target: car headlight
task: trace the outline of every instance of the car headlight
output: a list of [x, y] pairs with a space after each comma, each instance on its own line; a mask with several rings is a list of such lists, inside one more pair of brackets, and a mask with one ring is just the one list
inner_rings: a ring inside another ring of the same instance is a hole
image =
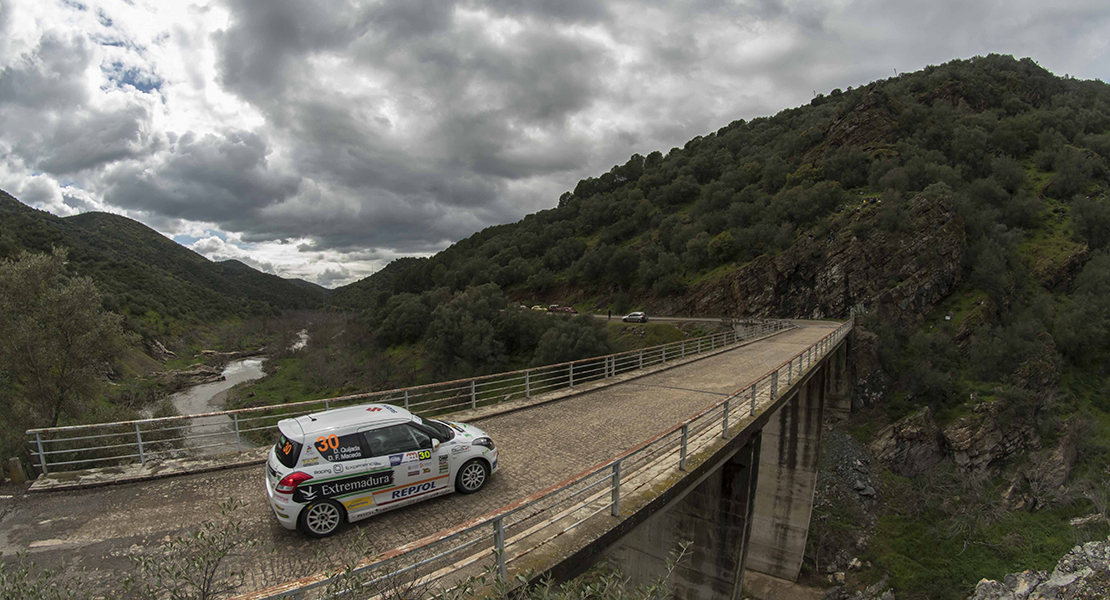
[[472, 442], [472, 445], [482, 446], [492, 450], [496, 447], [495, 446], [491, 438], [487, 437], [478, 438]]

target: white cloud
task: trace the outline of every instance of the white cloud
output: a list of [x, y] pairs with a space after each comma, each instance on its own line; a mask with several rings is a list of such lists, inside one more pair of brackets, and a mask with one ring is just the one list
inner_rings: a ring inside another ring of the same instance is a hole
[[19, 199], [62, 216], [93, 209], [127, 214], [169, 235], [198, 239], [191, 247], [215, 259], [233, 258], [274, 273], [337, 286], [367, 275], [397, 256], [430, 254], [475, 231], [554, 205], [560, 193], [636, 154], [669, 149], [740, 118], [765, 115], [807, 102], [810, 96], [960, 57], [997, 52], [1033, 57], [1055, 73], [1105, 80], [1110, 73], [1110, 7], [1093, 0], [1057, 5], [1040, 2], [893, 2], [876, 0], [796, 1], [465, 0], [392, 2], [295, 0], [91, 1], [35, 0], [0, 7], [0, 185]]

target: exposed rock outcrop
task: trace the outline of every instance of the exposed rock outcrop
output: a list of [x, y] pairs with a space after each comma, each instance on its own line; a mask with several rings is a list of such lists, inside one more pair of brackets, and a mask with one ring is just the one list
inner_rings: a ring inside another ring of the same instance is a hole
[[1028, 571], [1007, 575], [1002, 582], [984, 579], [979, 582], [974, 593], [967, 600], [1074, 600], [1103, 599], [1110, 598], [1110, 539], [1103, 542], [1091, 542], [1074, 548], [1058, 562], [1051, 574], [1043, 571]]
[[[962, 280], [962, 260], [966, 244], [965, 228], [947, 198], [931, 198], [921, 194], [907, 201], [907, 224], [896, 232], [874, 226], [878, 211], [873, 204], [851, 217], [851, 225], [842, 228], [828, 239], [803, 237], [778, 256], [757, 258], [726, 278], [707, 283], [672, 306], [659, 306], [662, 311], [677, 314], [710, 314], [734, 316], [761, 316], [842, 317], [857, 305], [874, 306], [884, 321], [912, 328]], [[852, 233], [858, 222], [867, 235]]]
[[165, 363], [170, 358], [175, 358], [176, 354], [165, 347], [161, 341], [152, 339], [146, 343], [148, 353], [151, 357], [160, 362]]
[[878, 340], [878, 335], [857, 326], [854, 330], [854, 340], [850, 365], [853, 374], [852, 397], [852, 409], [854, 413], [864, 408], [878, 405], [886, 398], [893, 382], [891, 377], [883, 370], [879, 359]]
[[999, 417], [1002, 407], [999, 402], [984, 402], [973, 406], [971, 414], [960, 417], [942, 429], [945, 449], [957, 465], [967, 470], [984, 470], [993, 462], [1028, 449], [1040, 449], [1040, 441], [1035, 430], [1031, 424], [1008, 421], [1004, 425]]
[[931, 469], [943, 460], [944, 456], [941, 443], [942, 438], [941, 431], [934, 420], [931, 408], [926, 407], [915, 413], [910, 415], [886, 427], [877, 434], [870, 447], [872, 455], [884, 463], [893, 471], [907, 477], [914, 477]]
[[1001, 406], [999, 402], [984, 402], [974, 406], [972, 412], [943, 427], [937, 426], [931, 409], [926, 407], [886, 427], [877, 434], [870, 447], [872, 454], [894, 471], [905, 476], [912, 477], [928, 471], [946, 457], [950, 458], [960, 467], [968, 471], [980, 471], [1017, 453], [1041, 448], [1040, 440], [1034, 427], [1030, 424], [1000, 418]]
[[153, 375], [158, 382], [170, 390], [182, 389], [191, 386], [218, 381], [222, 381], [226, 378], [222, 374], [222, 369], [205, 365], [199, 364], [183, 370], [160, 371]]

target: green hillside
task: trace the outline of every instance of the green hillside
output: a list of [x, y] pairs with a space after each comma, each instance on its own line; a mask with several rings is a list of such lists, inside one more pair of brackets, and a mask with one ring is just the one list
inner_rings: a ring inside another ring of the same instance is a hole
[[62, 218], [26, 206], [6, 193], [0, 192], [0, 258], [14, 258], [20, 251], [49, 252], [53, 246], [69, 248], [69, 270], [74, 274], [92, 276], [102, 294], [106, 308], [129, 316], [132, 327], [145, 335], [173, 335], [190, 326], [253, 315], [264, 315], [287, 309], [311, 309], [320, 304], [325, 294], [323, 288], [259, 272], [238, 261], [213, 262], [137, 222], [122, 216], [103, 213], [88, 213]]
[[[1110, 487], [1110, 228], [1110, 85], [1053, 75], [1031, 60], [994, 55], [956, 61], [852, 89], [834, 91], [771, 117], [737, 121], [667, 152], [636, 156], [600, 176], [581, 181], [553, 208], [480, 232], [427, 259], [399, 259], [371, 277], [338, 290], [329, 302], [359, 311], [361, 322], [380, 346], [435, 348], [438, 363], [480, 368], [489, 362], [482, 346], [445, 342], [441, 329], [461, 320], [460, 298], [505, 297], [508, 304], [574, 304], [579, 310], [644, 309], [661, 315], [842, 317], [855, 308], [860, 315], [853, 346], [854, 414], [841, 443], [871, 462], [873, 497], [863, 498], [852, 487], [860, 471], [837, 465], [823, 467], [803, 574], [811, 583], [828, 585], [826, 568], [858, 557], [874, 567], [848, 576], [848, 590], [859, 590], [886, 576], [900, 598], [963, 600], [981, 577], [997, 578], [1023, 569], [1048, 569], [1074, 542], [1106, 538]], [[487, 311], [465, 325], [496, 342], [506, 312]], [[1072, 518], [1101, 513], [1089, 526], [1072, 526]]]
[[[759, 256], [776, 256], [804, 235], [827, 236], [833, 214], [867, 196], [900, 202], [939, 182], [977, 203], [992, 203], [1001, 224], [1009, 228], [1031, 228], [1046, 207], [1038, 196], [1067, 201], [1105, 178], [1110, 145], [1107, 127], [1110, 88], [1104, 82], [1057, 78], [1031, 60], [994, 55], [953, 62], [860, 87], [816, 96], [807, 106], [784, 110], [775, 116], [735, 122], [664, 153], [637, 154], [599, 177], [584, 179], [560, 198], [557, 207], [530, 215], [517, 223], [490, 227], [427, 259], [400, 259], [371, 277], [339, 289], [332, 302], [357, 309], [381, 308], [393, 294], [447, 288], [455, 291], [494, 282], [515, 300], [582, 302], [603, 307], [637, 297], [637, 307], [667, 304], [708, 281], [718, 281]], [[1041, 184], [1033, 194], [1021, 187], [1027, 175]], [[898, 219], [895, 206], [887, 219]]]

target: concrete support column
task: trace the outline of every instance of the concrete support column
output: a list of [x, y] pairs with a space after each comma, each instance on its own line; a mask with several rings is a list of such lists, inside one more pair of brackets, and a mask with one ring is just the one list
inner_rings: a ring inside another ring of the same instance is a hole
[[851, 400], [849, 380], [849, 372], [847, 364], [848, 356], [848, 345], [841, 343], [827, 359], [828, 374], [826, 387], [825, 416], [832, 421], [840, 421], [850, 419], [851, 405]]
[[800, 573], [810, 521], [817, 474], [824, 398], [829, 367], [827, 362], [788, 392], [792, 397], [782, 404], [763, 429], [758, 481], [748, 560], [748, 569], [795, 582]]
[[687, 600], [734, 600], [740, 597], [748, 543], [750, 537], [761, 442], [758, 433], [718, 468], [707, 473], [703, 480], [660, 511], [654, 514], [607, 550], [605, 554], [634, 585], [649, 584], [666, 574], [667, 561], [684, 540], [691, 542], [684, 560], [672, 573], [670, 583], [675, 596]]

